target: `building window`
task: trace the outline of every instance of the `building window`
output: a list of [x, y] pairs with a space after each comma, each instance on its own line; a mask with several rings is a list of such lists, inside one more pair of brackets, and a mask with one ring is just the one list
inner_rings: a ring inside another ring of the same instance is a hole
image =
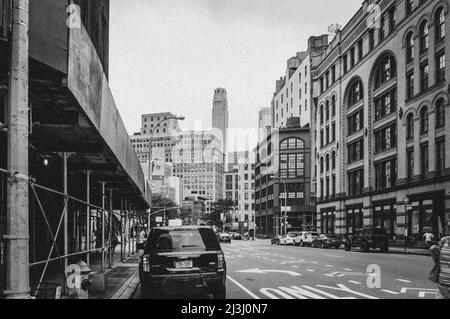
[[429, 85], [429, 67], [428, 63], [425, 63], [420, 66], [420, 71], [421, 79], [420, 77], [421, 87], [421, 92], [422, 92], [428, 89]]
[[363, 212], [362, 207], [358, 208], [353, 208], [347, 209], [346, 214], [346, 232], [350, 234], [357, 230], [357, 229], [361, 229], [363, 226]]
[[420, 131], [422, 135], [425, 134], [427, 134], [429, 129], [429, 124], [428, 111], [427, 107], [425, 107], [421, 110], [420, 115]]
[[350, 107], [362, 100], [363, 96], [361, 80], [357, 80], [353, 82], [352, 82], [349, 90], [348, 103], [348, 107]]
[[375, 39], [374, 28], [371, 28], [369, 31], [369, 50], [372, 51], [374, 49], [375, 45]]
[[336, 114], [336, 97], [334, 94], [332, 97], [332, 116], [333, 118]]
[[336, 152], [335, 153], [333, 150], [331, 159], [332, 161], [332, 170], [336, 169]]
[[320, 173], [324, 173], [324, 159], [325, 158], [321, 157], [320, 162]]
[[326, 121], [328, 121], [330, 117], [330, 110], [329, 101], [327, 101], [326, 104], [325, 112], [326, 116]]
[[414, 97], [414, 72], [412, 71], [406, 75], [407, 85], [407, 99], [410, 99]]
[[324, 107], [322, 104], [320, 107], [320, 124], [323, 124], [324, 122]]
[[336, 80], [336, 69], [334, 64], [331, 68], [331, 80], [333, 84]]
[[363, 58], [363, 39], [359, 39], [358, 42], [358, 62], [362, 60]]
[[436, 104], [436, 128], [440, 128], [445, 126], [445, 108], [444, 101], [443, 99], [439, 99]]
[[354, 113], [348, 117], [348, 134], [349, 136], [353, 134], [362, 130], [363, 128], [363, 119], [364, 111], [365, 110], [361, 109], [360, 110]]
[[413, 61], [414, 59], [414, 41], [413, 32], [411, 32], [407, 35], [406, 42], [406, 62], [409, 63]]
[[436, 54], [436, 80], [437, 84], [441, 84], [441, 83], [445, 82], [445, 56], [444, 52], [443, 52]]
[[436, 167], [438, 175], [442, 175], [444, 171], [445, 165], [445, 140], [438, 140], [440, 141], [436, 141]]
[[405, 1], [406, 5], [406, 11], [407, 15], [411, 14], [414, 8], [413, 9], [414, 0], [407, 0]]
[[397, 108], [397, 98], [396, 89], [394, 89], [389, 92], [376, 99], [375, 100], [375, 119], [376, 121], [382, 119], [391, 114], [395, 113]]
[[375, 85], [375, 89], [376, 89], [396, 76], [396, 67], [394, 59], [392, 56], [385, 56], [377, 66], [376, 72]]
[[363, 168], [360, 170], [355, 171], [348, 173], [348, 175], [349, 195], [354, 195], [361, 194], [363, 190], [364, 172]]
[[322, 148], [324, 145], [324, 132], [322, 129], [320, 132], [320, 144]]
[[383, 16], [385, 15], [381, 16], [380, 20], [379, 37], [379, 42], [382, 42], [385, 38], [385, 16]]
[[347, 55], [346, 53], [343, 57], [343, 73], [346, 74], [348, 70], [348, 64]]
[[326, 172], [329, 172], [330, 168], [330, 157], [328, 153], [326, 156]]
[[336, 177], [334, 174], [332, 177], [332, 197], [334, 198], [336, 194]]
[[445, 17], [444, 10], [445, 9], [441, 8], [436, 12], [435, 18], [436, 32], [436, 43], [437, 43], [443, 40], [445, 36]]
[[414, 117], [412, 113], [409, 113], [406, 120], [406, 136], [408, 140], [410, 140], [414, 138]]
[[396, 123], [395, 123], [381, 129], [376, 132], [375, 133], [375, 153], [377, 153], [394, 148], [397, 146], [397, 142]]
[[348, 163], [350, 164], [358, 161], [363, 159], [364, 157], [364, 143], [363, 139], [361, 139], [348, 145]]
[[429, 171], [429, 151], [428, 144], [426, 143], [422, 145], [421, 145], [420, 149], [421, 167], [421, 174], [424, 178]]
[[320, 181], [320, 193], [322, 200], [324, 197], [324, 181], [322, 178]]
[[411, 181], [414, 175], [414, 150], [413, 148], [407, 150], [407, 177], [409, 181]]
[[383, 190], [388, 189], [394, 186], [396, 182], [397, 176], [397, 161], [395, 158], [379, 163], [375, 164], [375, 184], [376, 190]]
[[336, 124], [334, 121], [332, 124], [332, 128], [331, 132], [332, 136], [332, 140], [331, 140], [332, 142], [336, 141]]
[[392, 6], [389, 10], [388, 16], [389, 18], [389, 34], [390, 34], [395, 31], [396, 26], [395, 15], [395, 6]]
[[304, 141], [298, 138], [290, 138], [283, 140], [280, 144], [281, 151], [282, 150], [297, 150], [304, 149]]
[[350, 49], [350, 67], [352, 68], [355, 64], [355, 49], [354, 47]]
[[419, 33], [420, 31], [420, 52], [422, 53], [428, 50], [429, 42], [429, 31], [428, 22], [424, 20], [420, 26]]
[[305, 154], [284, 154], [280, 155], [280, 172], [282, 178], [292, 179], [304, 176], [305, 170]]

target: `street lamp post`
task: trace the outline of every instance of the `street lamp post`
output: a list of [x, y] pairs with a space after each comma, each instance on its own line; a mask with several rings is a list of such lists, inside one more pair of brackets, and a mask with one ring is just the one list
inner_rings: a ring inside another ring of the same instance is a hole
[[[154, 128], [151, 129], [149, 144], [148, 148], [149, 148], [149, 154], [148, 164], [149, 162], [148, 172], [149, 188], [151, 188], [152, 174], [152, 143], [154, 134], [154, 130], [155, 128], [159, 128], [162, 123], [169, 120], [177, 120], [184, 121], [186, 117], [182, 116], [172, 116], [163, 119], [157, 123]], [[148, 219], [148, 234], [150, 231], [150, 216], [151, 214], [149, 212]]]

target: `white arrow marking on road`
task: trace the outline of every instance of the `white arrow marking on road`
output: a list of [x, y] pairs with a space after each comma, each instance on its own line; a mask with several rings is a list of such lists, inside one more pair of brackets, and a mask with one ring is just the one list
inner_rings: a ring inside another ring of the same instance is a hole
[[296, 272], [291, 271], [279, 270], [262, 270], [258, 268], [254, 268], [256, 269], [252, 269], [237, 271], [239, 273], [253, 273], [257, 274], [276, 273], [282, 273], [287, 274], [291, 276], [302, 276], [302, 275]]
[[438, 291], [437, 289], [421, 288], [416, 288], [404, 287], [402, 288], [401, 289], [401, 293], [406, 293], [408, 289], [409, 290], [422, 291], [432, 293], [437, 293]]
[[427, 294], [431, 294], [435, 295], [439, 292], [435, 291], [437, 292], [425, 291], [420, 291], [418, 296], [420, 297], [418, 298], [425, 298], [426, 293]]
[[407, 283], [411, 283], [411, 281], [402, 279], [396, 279], [397, 281]]

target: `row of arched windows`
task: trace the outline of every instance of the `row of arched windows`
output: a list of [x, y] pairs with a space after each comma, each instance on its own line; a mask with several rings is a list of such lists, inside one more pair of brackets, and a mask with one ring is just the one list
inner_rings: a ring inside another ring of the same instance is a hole
[[320, 160], [320, 173], [328, 172], [331, 170], [329, 169], [334, 170], [336, 167], [336, 153], [334, 150], [331, 154], [331, 158], [329, 153], [324, 157], [322, 156]]
[[[322, 124], [330, 119], [330, 102], [328, 99], [325, 104], [325, 109], [323, 103], [320, 107], [320, 123]], [[331, 99], [331, 117], [334, 117], [336, 114], [336, 97], [334, 94]]]
[[[445, 102], [443, 98], [440, 98], [436, 103], [435, 110], [435, 114], [436, 118], [435, 120], [436, 128], [441, 128], [445, 126]], [[428, 107], [424, 106], [420, 111], [419, 116], [420, 126], [419, 124], [420, 130], [420, 134], [423, 135], [428, 133], [429, 129], [429, 112]], [[407, 115], [406, 120], [406, 135], [407, 139], [414, 139], [414, 116], [412, 112]]]
[[[445, 15], [444, 8], [440, 7], [436, 12], [434, 16], [435, 32], [435, 42], [439, 43], [444, 40], [445, 36]], [[420, 53], [427, 51], [429, 46], [429, 24], [427, 20], [421, 22], [419, 29], [419, 35]], [[406, 59], [407, 63], [412, 62], [414, 58], [415, 54], [415, 50], [414, 37], [413, 31], [410, 31], [406, 37]]]

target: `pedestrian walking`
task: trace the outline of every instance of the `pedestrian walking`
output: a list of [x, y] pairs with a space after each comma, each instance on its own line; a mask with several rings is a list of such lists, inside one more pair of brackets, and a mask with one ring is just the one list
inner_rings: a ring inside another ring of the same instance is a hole
[[435, 266], [430, 274], [430, 280], [438, 284], [438, 291], [436, 295], [436, 299], [450, 299], [450, 236], [442, 238], [438, 245], [432, 246], [430, 249], [432, 257], [435, 262]]
[[433, 244], [434, 236], [431, 232], [427, 231], [423, 236], [424, 239], [425, 237], [425, 244], [426, 244], [428, 249], [430, 249]]

